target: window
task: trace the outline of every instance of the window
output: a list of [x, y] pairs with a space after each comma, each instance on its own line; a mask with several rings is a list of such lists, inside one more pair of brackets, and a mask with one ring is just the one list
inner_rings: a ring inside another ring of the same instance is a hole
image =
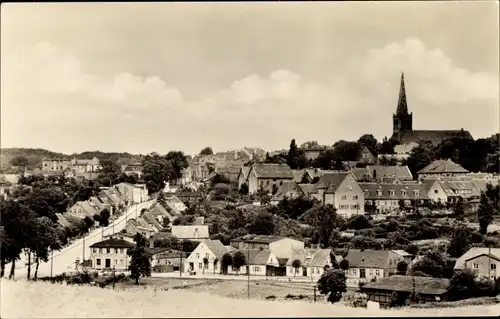
[[119, 264], [118, 263], [118, 259], [115, 259], [115, 265]]
[[373, 269], [370, 269], [369, 271], [369, 275], [372, 276], [373, 276]]
[[406, 190], [402, 190], [402, 196], [407, 196], [407, 191]]
[[283, 181], [280, 181], [279, 184], [281, 187], [283, 185]]
[[119, 251], [121, 255], [123, 252], [123, 248], [120, 248], [120, 251]]
[[99, 248], [99, 253], [102, 253], [102, 248]]
[[206, 253], [205, 257], [208, 259], [209, 257], [209, 253]]
[[356, 203], [355, 205], [351, 205], [351, 209], [358, 209], [358, 205]]
[[358, 195], [354, 195], [356, 196], [353, 196], [353, 200], [358, 200]]
[[389, 194], [390, 196], [394, 196], [394, 190], [389, 190]]
[[196, 259], [199, 259], [200, 257], [199, 253], [196, 253]]
[[96, 265], [99, 266], [101, 265], [101, 260], [102, 259], [98, 258], [96, 260]]
[[364, 190], [365, 196], [369, 196], [369, 191], [368, 190]]
[[95, 248], [93, 248], [92, 251], [94, 254], [97, 253], [97, 249]]
[[106, 248], [106, 253], [109, 254], [110, 252], [110, 248]]
[[349, 205], [340, 205], [340, 209], [348, 209]]
[[496, 264], [491, 264], [490, 266], [491, 270], [496, 270]]
[[375, 272], [376, 276], [380, 276], [380, 270], [378, 269], [377, 268]]
[[120, 264], [123, 265], [124, 261], [123, 259], [120, 259]]
[[434, 193], [437, 194], [438, 192], [438, 190], [434, 190]]
[[378, 196], [382, 196], [382, 191], [381, 190], [377, 190], [377, 194]]
[[199, 263], [199, 269], [203, 269], [203, 263]]
[[254, 268], [254, 272], [259, 272], [260, 271], [260, 267], [259, 266], [255, 266]]
[[266, 185], [269, 185], [270, 183], [270, 181], [268, 181], [267, 180]]
[[474, 269], [478, 269], [478, 263], [473, 263], [473, 267]]
[[342, 195], [344, 196], [341, 196], [341, 200], [347, 200], [347, 196], [346, 195]]
[[118, 252], [118, 248], [115, 248], [114, 251], [116, 255]]

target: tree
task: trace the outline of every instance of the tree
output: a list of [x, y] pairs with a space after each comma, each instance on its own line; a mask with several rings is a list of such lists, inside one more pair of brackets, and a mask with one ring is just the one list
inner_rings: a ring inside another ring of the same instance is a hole
[[298, 167], [298, 160], [299, 154], [300, 156], [299, 150], [296, 144], [295, 139], [292, 139], [288, 153], [287, 158], [287, 162], [288, 166], [292, 169], [297, 169]]
[[203, 260], [203, 267], [204, 265], [203, 270], [203, 275], [204, 273], [206, 268], [208, 268], [208, 265], [209, 261], [207, 257], [204, 257]]
[[402, 260], [403, 261], [398, 262], [397, 267], [397, 274], [400, 275], [406, 275], [408, 268], [408, 263], [406, 261]]
[[137, 233], [134, 238], [135, 243], [136, 243], [135, 247], [129, 249], [127, 253], [131, 258], [131, 260], [129, 268], [131, 272], [131, 277], [135, 279], [135, 284], [138, 285], [140, 276], [145, 277], [151, 276], [151, 255], [146, 246], [147, 245], [147, 241], [141, 234]]
[[100, 163], [102, 167], [99, 173], [97, 181], [103, 186], [110, 186], [117, 183], [117, 182], [120, 177], [121, 173], [121, 169], [117, 162], [110, 159], [101, 159]]
[[430, 251], [419, 261], [412, 267], [412, 272], [420, 272], [429, 276], [439, 278], [443, 277], [443, 270], [445, 269], [446, 263], [441, 253], [434, 251]]
[[49, 249], [56, 250], [61, 249], [61, 241], [62, 237], [61, 235], [62, 229], [61, 229], [47, 217], [44, 216], [36, 218], [35, 228], [37, 232], [27, 246], [34, 255], [36, 267], [35, 269], [34, 278], [36, 280], [38, 276], [38, 271], [40, 260], [47, 262], [49, 255]]
[[109, 225], [110, 211], [106, 208], [104, 208], [100, 213], [100, 217], [98, 221], [100, 226], [102, 227], [106, 227]]
[[13, 158], [12, 158], [10, 162], [10, 165], [16, 167], [23, 167], [28, 166], [28, 159], [24, 156], [17, 156]]
[[374, 156], [378, 156], [378, 151], [377, 147], [378, 143], [375, 137], [371, 134], [364, 134], [359, 138], [357, 142], [360, 146], [361, 147], [367, 147], [367, 148]]
[[465, 225], [461, 224], [454, 228], [453, 232], [450, 239], [450, 243], [447, 250], [448, 253], [451, 257], [458, 258], [467, 252], [470, 248], [472, 243], [471, 236], [471, 232], [469, 228]]
[[349, 268], [349, 261], [346, 259], [342, 259], [339, 264], [340, 268], [341, 269], [345, 271], [347, 271]]
[[321, 294], [328, 296], [328, 301], [332, 303], [338, 302], [341, 298], [343, 293], [347, 291], [346, 280], [346, 276], [344, 271], [328, 268], [322, 275], [318, 281], [318, 289]]
[[355, 215], [348, 220], [348, 226], [346, 226], [350, 229], [357, 230], [372, 228], [372, 225], [369, 220], [365, 215]]
[[228, 266], [232, 265], [232, 257], [230, 253], [225, 253], [222, 257], [221, 263], [221, 267], [224, 274], [228, 274], [227, 273]]
[[240, 194], [244, 195], [248, 195], [249, 191], [248, 185], [247, 183], [243, 183], [240, 188], [239, 191]]
[[351, 161], [357, 161], [358, 157], [361, 150], [361, 147], [359, 143], [350, 141], [340, 140], [333, 145], [333, 154], [336, 162]]
[[479, 292], [478, 285], [476, 281], [476, 275], [472, 271], [468, 269], [460, 270], [455, 272], [450, 281], [449, 290], [451, 300], [458, 300], [470, 298], [477, 297]]
[[483, 235], [487, 233], [487, 229], [489, 225], [493, 220], [495, 215], [498, 215], [500, 208], [499, 209], [500, 201], [499, 202], [500, 194], [500, 185], [492, 186], [491, 184], [487, 184], [486, 190], [481, 193], [480, 202], [478, 210], [478, 216], [480, 231]]
[[214, 273], [215, 275], [215, 271], [217, 267], [219, 261], [220, 260], [216, 257], [213, 262], [214, 268]]
[[200, 151], [199, 155], [212, 155], [214, 154], [212, 148], [208, 147], [206, 147]]
[[403, 163], [408, 166], [413, 176], [417, 176], [417, 172], [425, 167], [431, 163], [435, 158], [434, 151], [433, 153], [432, 143], [423, 141], [421, 141], [419, 145], [410, 151], [410, 155]]
[[406, 305], [408, 294], [403, 292], [398, 291], [394, 291], [391, 295], [389, 306], [390, 307], [401, 307]]
[[237, 251], [233, 254], [232, 259], [232, 266], [236, 271], [238, 275], [240, 268], [241, 267], [246, 264], [246, 258], [244, 254], [240, 251]]
[[292, 267], [293, 267], [295, 271], [294, 272], [294, 277], [295, 277], [297, 273], [298, 273], [301, 266], [301, 261], [298, 259], [296, 259], [292, 261]]
[[273, 215], [265, 211], [259, 211], [252, 220], [247, 227], [249, 233], [259, 235], [273, 235], [275, 227], [274, 219]]
[[465, 215], [465, 210], [466, 204], [462, 198], [463, 197], [459, 197], [457, 202], [455, 204], [454, 211], [454, 215], [457, 220], [463, 220], [463, 219]]
[[156, 153], [152, 153], [144, 157], [142, 165], [143, 165], [143, 179], [145, 182], [149, 194], [155, 193], [161, 190], [165, 187], [165, 181], [169, 181], [173, 178], [172, 174], [173, 168], [172, 164], [163, 157]]
[[310, 209], [303, 215], [300, 218], [301, 221], [304, 221], [310, 225], [315, 229], [315, 233], [311, 239], [313, 243], [319, 243], [326, 247], [329, 247], [329, 242], [332, 232], [337, 226], [337, 216], [335, 207], [332, 205], [316, 205]]

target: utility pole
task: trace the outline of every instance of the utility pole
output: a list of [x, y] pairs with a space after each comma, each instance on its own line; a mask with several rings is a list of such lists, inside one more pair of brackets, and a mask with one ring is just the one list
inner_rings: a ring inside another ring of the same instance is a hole
[[488, 279], [491, 280], [491, 246], [488, 250], [488, 262], [489, 260], [488, 265]]
[[82, 253], [82, 270], [83, 270], [85, 258], [85, 239], [86, 235], [85, 234], [83, 238]]
[[53, 273], [53, 251], [51, 248], [51, 265], [50, 276], [52, 279]]
[[247, 298], [250, 299], [250, 250], [248, 246], [247, 247]]
[[180, 244], [180, 257], [179, 274], [180, 272], [179, 277], [182, 278], [183, 262], [183, 239], [181, 239]]
[[113, 287], [112, 285], [114, 291], [115, 287], [115, 265], [113, 265]]
[[313, 286], [314, 296], [314, 302], [316, 302], [316, 285]]

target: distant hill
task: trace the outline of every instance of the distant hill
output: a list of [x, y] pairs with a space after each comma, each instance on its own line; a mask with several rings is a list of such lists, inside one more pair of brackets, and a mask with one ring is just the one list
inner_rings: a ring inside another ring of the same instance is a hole
[[0, 151], [0, 167], [3, 173], [15, 173], [20, 170], [11, 167], [11, 161], [17, 157], [24, 157], [27, 161], [28, 169], [40, 168], [42, 159], [45, 158], [64, 158], [69, 160], [73, 158], [80, 159], [89, 159], [96, 157], [100, 160], [112, 160], [116, 162], [120, 165], [124, 164], [128, 164], [132, 162], [142, 162], [142, 156], [128, 153], [107, 152], [95, 151], [89, 151], [73, 154], [65, 154], [51, 151], [44, 149], [18, 148], [2, 148]]

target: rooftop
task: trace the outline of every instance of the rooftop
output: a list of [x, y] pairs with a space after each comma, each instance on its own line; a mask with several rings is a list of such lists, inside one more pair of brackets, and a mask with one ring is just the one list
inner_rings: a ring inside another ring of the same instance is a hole
[[454, 173], [468, 173], [469, 171], [465, 169], [460, 165], [456, 163], [449, 159], [445, 159], [447, 160], [438, 160], [434, 161], [419, 171], [418, 170], [418, 174], [433, 174]]
[[433, 295], [441, 295], [447, 292], [450, 283], [449, 279], [441, 278], [404, 276], [396, 275], [389, 277], [380, 279], [375, 282], [371, 282], [364, 285], [361, 289], [362, 291], [367, 290], [385, 290], [390, 291], [413, 292], [413, 278], [415, 281], [415, 292], [420, 294]]
[[94, 244], [89, 247], [91, 248], [131, 248], [135, 247], [135, 245], [125, 240], [116, 238], [111, 238]]

